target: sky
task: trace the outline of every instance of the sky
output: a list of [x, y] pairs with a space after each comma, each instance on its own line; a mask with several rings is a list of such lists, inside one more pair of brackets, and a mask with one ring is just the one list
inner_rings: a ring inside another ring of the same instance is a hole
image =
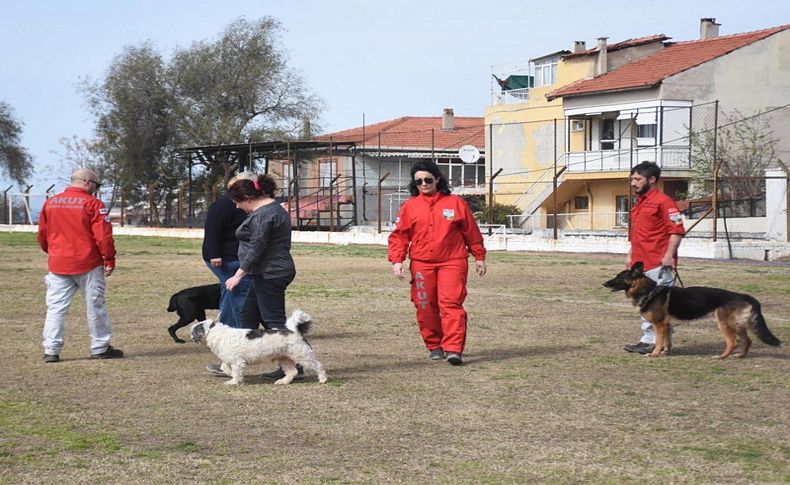
[[[304, 77], [307, 86], [327, 104], [320, 123], [326, 133], [347, 129], [368, 124], [406, 116], [440, 116], [443, 108], [452, 107], [456, 116], [482, 116], [490, 101], [492, 66], [516, 63], [570, 47], [577, 39], [594, 48], [597, 37], [609, 37], [609, 43], [661, 33], [678, 41], [697, 39], [700, 17], [716, 17], [722, 36], [790, 23], [790, 1], [672, 0], [651, 3], [639, 2], [558, 0], [532, 3], [522, 0], [235, 0], [0, 0], [0, 99], [13, 107], [16, 119], [24, 123], [22, 143], [34, 157], [33, 193], [42, 192], [54, 182], [57, 190], [65, 185], [67, 175], [51, 168], [61, 166], [62, 138], [92, 138], [94, 121], [79, 90], [81, 79], [100, 80], [123, 47], [149, 42], [165, 56], [196, 41], [217, 39], [226, 26], [239, 16], [251, 19], [269, 16], [282, 22], [282, 44], [291, 65]], [[0, 173], [0, 191], [13, 184]]]

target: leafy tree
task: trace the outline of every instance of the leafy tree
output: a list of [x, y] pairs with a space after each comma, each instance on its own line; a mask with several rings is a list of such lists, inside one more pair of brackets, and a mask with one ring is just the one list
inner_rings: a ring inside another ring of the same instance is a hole
[[[718, 129], [718, 138], [716, 142], [716, 157], [723, 162], [719, 171], [719, 186], [725, 197], [736, 200], [761, 198], [764, 194], [765, 182], [760, 178], [777, 158], [776, 150], [778, 142], [771, 128], [771, 119], [758, 112], [748, 117], [736, 110], [722, 115], [723, 122]], [[715, 131], [708, 130], [691, 134], [691, 156], [693, 172], [690, 190], [692, 197], [706, 197], [712, 195], [713, 188], [712, 177], [714, 164], [713, 151]]]
[[295, 137], [306, 118], [315, 119], [322, 107], [321, 102], [308, 92], [301, 77], [290, 68], [279, 44], [280, 25], [276, 20], [266, 17], [253, 22], [241, 18], [231, 23], [216, 41], [200, 41], [177, 51], [169, 62], [149, 43], [126, 48], [114, 60], [102, 82], [85, 83], [83, 88], [96, 119], [97, 146], [103, 151], [103, 159], [113, 166], [112, 174], [130, 201], [146, 201], [152, 207], [168, 201], [193, 167], [202, 167], [202, 173], [193, 173], [193, 180], [200, 180], [206, 194], [220, 182], [226, 182], [244, 160], [229, 160], [215, 154], [198, 154], [197, 158], [190, 161], [171, 157], [172, 149], [179, 146], [232, 144]]
[[6, 174], [19, 183], [23, 183], [29, 178], [32, 173], [32, 158], [26, 149], [20, 145], [20, 138], [22, 131], [22, 123], [15, 119], [12, 108], [5, 102], [0, 101], [0, 171]]
[[[254, 22], [241, 18], [231, 23], [216, 42], [199, 42], [177, 52], [170, 66], [170, 73], [174, 89], [176, 127], [183, 143], [197, 145], [215, 145], [296, 137], [306, 118], [315, 118], [322, 107], [321, 102], [308, 92], [300, 75], [290, 68], [279, 44], [280, 23], [271, 18], [265, 17]], [[227, 181], [242, 160], [225, 160], [213, 155], [201, 155], [197, 162], [205, 166], [213, 177], [206, 177], [206, 189], [220, 177]]]
[[103, 82], [85, 86], [90, 106], [97, 118], [96, 132], [98, 139], [92, 148], [101, 153], [102, 159], [113, 167], [99, 167], [119, 186], [132, 201], [146, 200], [152, 213], [157, 214], [156, 207], [165, 199], [172, 196], [172, 192], [186, 172], [182, 167], [165, 167], [164, 163], [174, 140], [171, 128], [171, 117], [173, 101], [167, 77], [167, 69], [162, 57], [149, 43], [138, 47], [126, 47], [122, 53], [115, 58]]

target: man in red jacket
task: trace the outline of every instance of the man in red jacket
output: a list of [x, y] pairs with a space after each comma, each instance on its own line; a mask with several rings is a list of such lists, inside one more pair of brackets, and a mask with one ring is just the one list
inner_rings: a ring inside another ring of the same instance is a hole
[[[631, 211], [631, 219], [630, 234], [631, 246], [625, 261], [626, 266], [629, 270], [636, 262], [643, 262], [645, 275], [660, 285], [673, 286], [672, 270], [677, 264], [677, 251], [685, 231], [680, 211], [672, 199], [657, 188], [662, 169], [652, 162], [642, 162], [632, 168], [630, 178], [632, 188], [637, 197], [637, 202]], [[652, 324], [642, 317], [641, 326], [643, 334], [638, 343], [625, 345], [623, 350], [646, 355], [655, 349], [655, 331]]]
[[47, 312], [43, 333], [44, 362], [58, 362], [64, 340], [66, 315], [77, 289], [82, 290], [87, 309], [88, 328], [91, 338], [90, 357], [94, 359], [122, 358], [124, 352], [110, 346], [111, 326], [105, 307], [105, 277], [111, 275], [115, 266], [115, 251], [110, 220], [107, 210], [102, 202], [94, 197], [100, 186], [97, 175], [89, 169], [77, 169], [72, 173], [70, 185], [61, 193], [49, 198], [42, 207], [39, 220], [38, 241], [43, 251], [48, 253], [48, 273], [45, 279]]
[[396, 227], [388, 238], [389, 250], [388, 259], [393, 265], [392, 269], [395, 277], [403, 279], [405, 272], [402, 264], [408, 253], [412, 278], [411, 299], [415, 306], [418, 325], [423, 339], [432, 360], [446, 359], [451, 365], [463, 365], [462, 354], [465, 345], [467, 325], [467, 315], [462, 305], [467, 294], [466, 288], [469, 253], [474, 256], [477, 274], [482, 276], [486, 273], [485, 250], [482, 236], [470, 209], [464, 200], [450, 193], [449, 186], [435, 163], [427, 160], [412, 165], [410, 191], [413, 196], [401, 206]]

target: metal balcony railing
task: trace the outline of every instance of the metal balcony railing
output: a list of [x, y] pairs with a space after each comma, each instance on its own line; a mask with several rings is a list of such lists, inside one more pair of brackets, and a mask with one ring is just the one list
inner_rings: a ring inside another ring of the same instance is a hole
[[680, 169], [691, 169], [691, 164], [688, 147], [667, 147], [658, 146], [633, 149], [605, 150], [577, 152], [566, 152], [567, 162], [567, 173], [574, 173], [617, 171], [628, 171], [632, 166], [645, 161], [656, 162], [661, 168]]

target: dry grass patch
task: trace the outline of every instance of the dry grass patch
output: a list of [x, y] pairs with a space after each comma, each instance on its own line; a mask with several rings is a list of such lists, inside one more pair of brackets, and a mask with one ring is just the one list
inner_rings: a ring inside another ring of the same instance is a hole
[[[600, 284], [621, 269], [622, 256], [492, 253], [487, 277], [470, 276], [467, 308], [471, 320], [464, 368], [428, 361], [413, 320], [407, 285], [392, 278], [383, 248], [297, 245], [294, 250], [299, 275], [289, 290], [288, 309], [299, 307], [314, 315], [316, 324], [310, 340], [329, 373], [329, 383], [320, 386], [314, 377], [287, 387], [274, 386], [257, 375], [274, 367], [263, 365], [251, 369], [247, 386], [229, 388], [203, 370], [214, 358], [203, 345], [173, 343], [165, 329], [176, 320], [165, 310], [170, 294], [185, 287], [213, 282], [213, 277], [200, 259], [200, 241], [118, 237], [119, 269], [109, 280], [108, 300], [116, 344], [128, 357], [117, 361], [89, 361], [83, 303], [76, 299], [69, 317], [63, 359], [58, 365], [41, 362], [46, 260], [30, 234], [0, 234], [0, 271], [4, 277], [0, 318], [0, 483], [77, 483], [98, 480], [138, 483], [420, 483], [641, 482], [649, 479], [680, 483], [742, 483], [790, 481], [789, 351], [756, 343], [749, 359], [709, 360], [724, 344], [713, 320], [696, 321], [676, 331], [674, 357], [649, 360], [622, 352], [622, 346], [638, 337], [638, 316], [622, 294], [610, 294]], [[709, 285], [750, 292], [761, 301], [769, 327], [783, 342], [790, 340], [790, 273], [787, 266], [691, 260], [681, 266], [686, 285]]]

